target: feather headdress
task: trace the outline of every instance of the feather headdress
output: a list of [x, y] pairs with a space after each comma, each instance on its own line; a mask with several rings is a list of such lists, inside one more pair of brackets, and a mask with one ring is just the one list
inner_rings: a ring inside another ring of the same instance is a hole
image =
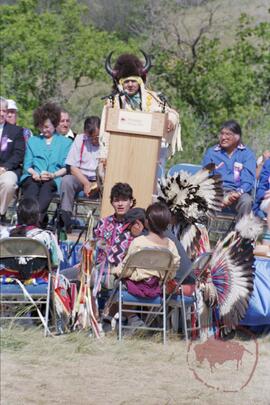
[[253, 289], [254, 269], [254, 256], [253, 252], [254, 246], [254, 242], [262, 230], [262, 224], [251, 214], [243, 217], [236, 226], [236, 229], [228, 234], [224, 240], [219, 241], [213, 251], [211, 259], [208, 265], [208, 273], [206, 273], [207, 280], [204, 281], [207, 291], [207, 284], [210, 280], [211, 287], [215, 287], [215, 303], [218, 304], [221, 321], [225, 328], [225, 331], [237, 325], [240, 320], [244, 318]]
[[206, 217], [212, 214], [216, 211], [220, 211], [222, 206], [223, 194], [222, 180], [220, 175], [210, 175], [214, 168], [214, 165], [210, 164], [193, 175], [185, 171], [181, 171], [165, 178], [161, 179], [160, 184], [161, 193], [159, 199], [165, 201], [170, 210], [175, 217], [177, 222], [180, 226], [178, 236], [187, 252], [189, 253], [193, 245], [197, 242], [200, 232], [195, 223], [202, 223]]

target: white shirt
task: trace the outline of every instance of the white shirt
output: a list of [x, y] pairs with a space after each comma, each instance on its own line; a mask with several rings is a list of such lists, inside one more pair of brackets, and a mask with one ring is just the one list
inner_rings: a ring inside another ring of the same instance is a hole
[[71, 147], [66, 160], [65, 164], [79, 168], [84, 175], [88, 177], [96, 177], [96, 169], [98, 164], [99, 152], [99, 146], [95, 146], [91, 143], [90, 139], [87, 135], [83, 134], [76, 135], [76, 137]]
[[4, 124], [0, 124], [0, 143], [1, 141], [2, 135]]

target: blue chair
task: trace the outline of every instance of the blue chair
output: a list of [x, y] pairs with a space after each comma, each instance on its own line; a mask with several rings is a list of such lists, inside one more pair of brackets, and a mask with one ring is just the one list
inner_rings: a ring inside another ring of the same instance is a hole
[[[119, 292], [118, 296], [119, 312], [119, 340], [122, 341], [122, 329], [134, 329], [134, 326], [123, 325], [122, 320], [123, 316], [123, 312], [128, 313], [143, 314], [147, 315], [144, 327], [142, 326], [136, 327], [136, 330], [150, 330], [163, 332], [163, 342], [166, 343], [167, 321], [166, 286], [166, 281], [170, 272], [172, 271], [174, 266], [172, 253], [168, 249], [162, 248], [144, 248], [130, 255], [122, 271], [121, 277], [119, 280]], [[152, 270], [154, 269], [160, 271], [164, 275], [162, 283], [162, 295], [155, 298], [143, 298], [132, 295], [123, 289], [122, 279], [125, 278], [125, 273], [127, 269], [137, 269], [139, 268]], [[162, 327], [153, 327], [146, 321], [150, 317], [156, 317], [157, 315], [161, 315], [163, 320]], [[127, 307], [131, 307], [135, 305], [144, 309], [127, 309]]]
[[[46, 337], [50, 333], [48, 325], [50, 302], [52, 305], [52, 318], [55, 322], [54, 303], [54, 297], [51, 276], [52, 271], [50, 258], [50, 254], [47, 248], [41, 241], [24, 237], [12, 237], [8, 238], [4, 238], [0, 240], [0, 273], [1, 277], [0, 290], [1, 319], [9, 320], [28, 319], [32, 320], [37, 319], [41, 320], [44, 327], [44, 333]], [[3, 310], [4, 307], [10, 307], [19, 305], [22, 309], [13, 316], [6, 316]], [[27, 281], [41, 277], [47, 277], [47, 283], [44, 279], [41, 283], [34, 284], [28, 284]], [[45, 318], [40, 310], [40, 305], [45, 305]], [[35, 309], [37, 312], [38, 316], [32, 316], [28, 314]], [[7, 278], [11, 278], [14, 280], [12, 284], [7, 282]]]
[[168, 170], [167, 175], [172, 176], [176, 173], [178, 173], [181, 171], [186, 171], [193, 175], [194, 174], [198, 172], [202, 167], [201, 165], [185, 163], [181, 163], [173, 166]]

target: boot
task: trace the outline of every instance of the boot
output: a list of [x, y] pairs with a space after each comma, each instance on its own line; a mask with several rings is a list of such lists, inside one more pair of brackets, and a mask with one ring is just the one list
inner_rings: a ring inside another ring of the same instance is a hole
[[60, 226], [63, 226], [67, 234], [68, 233], [72, 233], [72, 212], [64, 211], [66, 210], [61, 210], [60, 213]]

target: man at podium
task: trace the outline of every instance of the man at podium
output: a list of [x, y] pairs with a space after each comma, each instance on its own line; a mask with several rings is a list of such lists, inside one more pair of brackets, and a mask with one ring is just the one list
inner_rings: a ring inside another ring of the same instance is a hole
[[112, 69], [111, 62], [112, 51], [106, 59], [105, 67], [107, 71], [111, 76], [114, 82], [112, 94], [108, 98], [102, 114], [100, 132], [100, 159], [105, 164], [108, 154], [108, 150], [110, 134], [105, 129], [106, 116], [107, 106], [120, 109], [124, 109], [128, 111], [159, 112], [168, 113], [167, 132], [162, 141], [160, 159], [160, 164], [165, 165], [166, 159], [174, 155], [176, 151], [182, 150], [181, 139], [181, 129], [178, 112], [168, 106], [166, 98], [161, 94], [148, 90], [145, 86], [147, 73], [151, 67], [151, 60], [149, 56], [143, 52], [145, 59], [145, 65], [137, 56], [130, 54], [121, 54]]

